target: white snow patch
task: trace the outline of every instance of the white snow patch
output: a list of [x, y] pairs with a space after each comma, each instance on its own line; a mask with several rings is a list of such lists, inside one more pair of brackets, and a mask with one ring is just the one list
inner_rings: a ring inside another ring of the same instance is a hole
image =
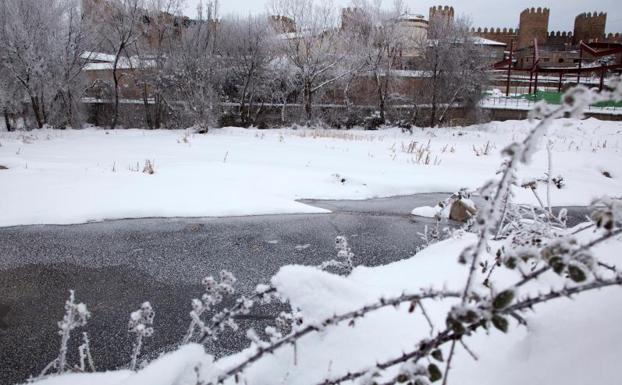
[[[206, 217], [306, 213], [326, 213], [330, 211], [298, 203], [298, 199], [362, 199], [420, 193], [451, 192], [464, 188], [476, 189], [491, 178], [501, 163], [500, 149], [514, 140], [520, 140], [532, 125], [526, 121], [509, 121], [462, 128], [415, 129], [413, 135], [404, 134], [397, 128], [375, 132], [297, 129], [265, 130], [230, 128], [212, 131], [207, 135], [185, 136], [186, 131], [108, 130], [89, 129], [70, 131], [37, 130], [30, 132], [0, 132], [0, 163], [10, 168], [0, 173], [3, 194], [0, 200], [0, 226], [39, 224], [70, 224], [109, 219], [152, 217]], [[553, 142], [553, 173], [564, 177], [565, 187], [553, 193], [553, 205], [588, 205], [593, 198], [605, 195], [618, 196], [622, 187], [622, 160], [619, 122], [589, 120], [556, 120], [547, 138]], [[542, 178], [546, 172], [546, 150], [536, 152], [533, 164], [519, 170], [519, 179]], [[425, 144], [430, 141], [431, 159], [439, 158], [440, 166], [417, 164], [416, 155], [407, 151], [412, 141]], [[515, 193], [518, 202], [538, 204], [531, 192], [519, 188]], [[490, 156], [476, 156], [473, 149], [485, 147], [488, 142], [497, 148]], [[146, 160], [155, 161], [155, 175], [146, 175], [141, 172]], [[605, 178], [600, 170], [607, 170], [614, 178]]]
[[421, 206], [423, 207], [418, 207], [414, 209], [411, 213], [411, 214], [416, 216], [430, 218], [434, 218], [438, 215], [443, 215], [443, 210], [444, 209], [439, 206], [433, 206], [435, 207], [427, 206]]

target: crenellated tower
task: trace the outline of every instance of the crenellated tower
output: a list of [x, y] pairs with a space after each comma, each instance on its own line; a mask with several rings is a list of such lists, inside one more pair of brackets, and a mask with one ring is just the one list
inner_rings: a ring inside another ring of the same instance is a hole
[[526, 48], [532, 46], [535, 38], [541, 44], [545, 44], [549, 34], [548, 29], [550, 12], [548, 8], [543, 8], [539, 7], [535, 8], [525, 9], [520, 15], [520, 21], [518, 39], [518, 49]]
[[270, 17], [269, 21], [271, 25], [277, 33], [292, 33], [296, 32], [296, 24], [294, 20], [285, 16], [275, 15]]
[[582, 41], [586, 42], [602, 41], [605, 36], [607, 14], [603, 12], [597, 13], [598, 12], [590, 13], [582, 13], [575, 18], [574, 33], [573, 41], [575, 45]]
[[429, 33], [431, 38], [434, 38], [434, 34], [438, 31], [445, 25], [449, 25], [454, 20], [455, 14], [454, 8], [449, 6], [434, 6], [429, 8]]
[[342, 9], [341, 22], [341, 29], [346, 30], [351, 28], [356, 25], [362, 25], [368, 22], [368, 18], [363, 9], [354, 7], [348, 7]]

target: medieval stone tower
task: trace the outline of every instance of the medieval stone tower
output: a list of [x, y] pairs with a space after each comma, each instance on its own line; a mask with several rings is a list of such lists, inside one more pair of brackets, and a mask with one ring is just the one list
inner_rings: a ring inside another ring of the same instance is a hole
[[90, 17], [99, 9], [101, 9], [102, 4], [102, 0], [81, 0], [81, 7], [83, 15]]
[[580, 41], [591, 42], [604, 39], [605, 34], [607, 15], [605, 12], [595, 13], [583, 13], [577, 16], [575, 20], [573, 39], [573, 43], [577, 45]]
[[369, 19], [365, 13], [361, 8], [355, 8], [357, 7], [352, 8], [348, 7], [348, 8], [342, 8], [341, 25], [342, 30], [346, 30], [351, 28], [356, 25], [362, 26], [364, 22], [365, 23], [369, 22]]
[[292, 33], [296, 32], [296, 24], [294, 20], [288, 17], [284, 16], [275, 15], [270, 17], [270, 23], [272, 27], [278, 33]]
[[435, 33], [444, 25], [448, 25], [454, 20], [455, 12], [453, 7], [447, 6], [434, 6], [429, 9], [429, 30], [430, 38], [434, 38]]
[[548, 36], [549, 16], [550, 12], [548, 8], [542, 8], [537, 8], [525, 9], [520, 15], [520, 19], [518, 41], [518, 49], [526, 48], [532, 46], [535, 38], [542, 44], [546, 43]]

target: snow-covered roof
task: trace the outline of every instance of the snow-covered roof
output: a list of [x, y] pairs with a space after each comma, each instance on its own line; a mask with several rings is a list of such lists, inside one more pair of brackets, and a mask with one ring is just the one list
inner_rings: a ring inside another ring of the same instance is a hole
[[115, 58], [115, 56], [114, 55], [98, 52], [93, 52], [87, 51], [81, 54], [82, 59], [92, 62], [96, 61], [97, 62], [106, 62], [110, 63], [114, 62]]
[[505, 47], [507, 45], [504, 43], [500, 42], [480, 37], [476, 36], [474, 39], [475, 44], [479, 45], [496, 46], [501, 46]]
[[[87, 71], [112, 70], [114, 65], [115, 55], [97, 52], [87, 52], [82, 53], [81, 58], [88, 61], [83, 70]], [[134, 56], [129, 59], [126, 57], [120, 57], [117, 66], [118, 69], [146, 68], [151, 68], [155, 66], [155, 61], [153, 60], [144, 59]]]
[[398, 20], [403, 21], [426, 21], [424, 16], [422, 15], [405, 13], [405, 14], [402, 15], [398, 17]]
[[[397, 70], [393, 69], [388, 72], [391, 76], [399, 78], [420, 78], [431, 77], [432, 73], [430, 71], [416, 70]], [[369, 71], [365, 73], [364, 72], [363, 76], [372, 76], [374, 71]], [[380, 71], [379, 74], [381, 76], [386, 76], [387, 71]]]

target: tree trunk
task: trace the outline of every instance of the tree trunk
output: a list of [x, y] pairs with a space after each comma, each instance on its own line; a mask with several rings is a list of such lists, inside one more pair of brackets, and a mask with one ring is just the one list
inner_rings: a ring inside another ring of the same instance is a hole
[[66, 115], [67, 123], [70, 127], [75, 128], [74, 120], [73, 105], [71, 89], [67, 91], [66, 111], [67, 117]]
[[114, 84], [114, 97], [113, 114], [113, 118], [110, 127], [111, 131], [115, 129], [118, 123], [119, 113], [119, 82], [118, 65], [121, 53], [123, 52], [124, 47], [123, 43], [119, 48], [116, 54], [112, 72]]
[[10, 131], [11, 133], [12, 129], [11, 123], [9, 117], [8, 110], [6, 107], [4, 110], [4, 119], [6, 128], [9, 133]]
[[353, 81], [353, 77], [350, 77], [344, 88], [344, 101], [346, 105], [347, 111], [349, 114], [351, 111], [352, 103], [349, 94], [350, 88]]
[[43, 128], [44, 123], [43, 120], [41, 113], [39, 102], [37, 97], [31, 95], [30, 98], [31, 102], [31, 106], [33, 110], [37, 124], [37, 125], [39, 129]]
[[160, 94], [159, 93], [155, 95], [154, 96], [154, 101], [155, 103], [154, 108], [155, 120], [154, 125], [155, 129], [159, 129], [161, 128], [162, 120], [163, 109], [163, 105]]
[[39, 100], [39, 107], [41, 111], [42, 121], [44, 125], [48, 122], [47, 113], [45, 106], [45, 100], [42, 92], [40, 97]]
[[143, 102], [146, 122], [149, 129], [153, 129], [154, 127], [152, 118], [149, 109], [148, 91], [146, 82], [145, 84], [144, 82], [143, 89]]
[[117, 74], [116, 65], [114, 71], [113, 69], [114, 91], [113, 117], [110, 127], [111, 131], [115, 129], [118, 123], [119, 109], [119, 83]]
[[307, 126], [310, 126], [312, 117], [312, 97], [311, 84], [307, 81], [305, 81], [304, 86], [304, 106], [306, 122]]
[[384, 92], [383, 92], [381, 79], [377, 73], [375, 73], [374, 80], [375, 80], [377, 96], [378, 98], [378, 106], [381, 119], [383, 123], [385, 120], [385, 103]]
[[436, 73], [433, 77], [433, 84], [431, 105], [430, 124], [431, 129], [435, 126], [437, 109], [436, 82]]
[[242, 91], [240, 103], [240, 108], [239, 112], [242, 123], [244, 125], [248, 124], [250, 119], [250, 110], [253, 106], [248, 106], [248, 112], [245, 110], [247, 110], [246, 105], [247, 94], [250, 81], [250, 75], [247, 77]]
[[288, 100], [284, 99], [281, 111], [281, 120], [283, 124], [286, 122], [286, 113], [287, 101]]

